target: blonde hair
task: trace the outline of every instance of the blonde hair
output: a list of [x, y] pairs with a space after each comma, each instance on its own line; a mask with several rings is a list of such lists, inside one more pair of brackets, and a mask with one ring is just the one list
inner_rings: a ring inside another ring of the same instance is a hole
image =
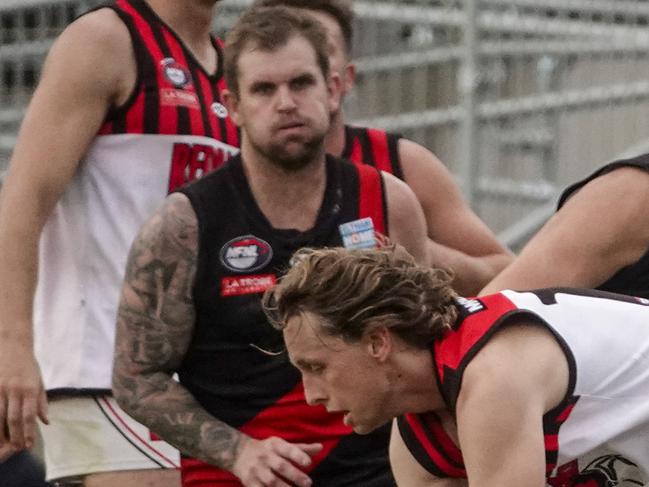
[[323, 319], [322, 327], [324, 332], [351, 341], [357, 341], [370, 329], [379, 326], [385, 326], [408, 343], [419, 348], [427, 348], [457, 320], [456, 294], [450, 286], [452, 275], [445, 270], [417, 266], [413, 258], [401, 247], [392, 245], [381, 249], [349, 250], [343, 248], [301, 249], [293, 256], [293, 266], [275, 287], [266, 292], [262, 301], [264, 310], [272, 325], [278, 329], [283, 329], [291, 317], [306, 312], [314, 313]]

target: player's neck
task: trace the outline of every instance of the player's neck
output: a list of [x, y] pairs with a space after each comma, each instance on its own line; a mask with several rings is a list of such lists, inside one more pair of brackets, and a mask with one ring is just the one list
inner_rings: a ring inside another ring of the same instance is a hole
[[244, 138], [242, 146], [242, 158], [244, 171], [253, 196], [262, 212], [274, 228], [281, 229], [295, 229], [301, 231], [307, 231], [313, 227], [317, 218], [324, 196], [326, 184], [326, 168], [324, 151], [310, 163], [301, 169], [293, 171], [284, 169], [266, 159], [256, 151], [250, 149]]
[[395, 352], [394, 358], [399, 378], [396, 387], [394, 396], [398, 398], [400, 413], [410, 412], [415, 413], [421, 413], [429, 411], [438, 411], [446, 408], [439, 386], [434, 374], [435, 370], [432, 353], [428, 350], [422, 349], [417, 349], [407, 346], [400, 352]]
[[210, 41], [209, 36], [215, 11], [215, 1], [209, 0], [146, 0], [156, 14], [176, 32], [190, 49], [202, 50]]
[[343, 153], [346, 143], [344, 114], [341, 108], [332, 118], [330, 129], [325, 139], [325, 146], [326, 152], [339, 158]]

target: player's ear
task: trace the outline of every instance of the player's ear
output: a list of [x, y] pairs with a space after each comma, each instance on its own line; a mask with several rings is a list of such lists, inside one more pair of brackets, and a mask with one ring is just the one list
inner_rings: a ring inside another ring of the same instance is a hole
[[344, 68], [342, 78], [342, 91], [343, 95], [349, 94], [353, 88], [355, 84], [356, 78], [356, 67], [354, 63], [348, 62]]
[[386, 361], [389, 356], [392, 349], [393, 341], [391, 333], [386, 326], [380, 325], [370, 330], [364, 338], [366, 349], [369, 355], [381, 362]]
[[329, 113], [335, 113], [340, 108], [341, 100], [343, 95], [342, 88], [342, 80], [340, 74], [336, 72], [331, 72], [327, 78], [327, 86], [329, 102]]
[[238, 95], [232, 90], [227, 89], [222, 91], [222, 98], [224, 103], [233, 122], [239, 127], [241, 126], [241, 118], [239, 112], [239, 104]]

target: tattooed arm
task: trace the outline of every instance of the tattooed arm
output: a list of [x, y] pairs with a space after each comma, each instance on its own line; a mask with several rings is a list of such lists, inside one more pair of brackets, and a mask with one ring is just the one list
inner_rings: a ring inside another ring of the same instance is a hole
[[172, 378], [186, 354], [192, 337], [196, 313], [192, 293], [198, 255], [198, 222], [188, 199], [183, 194], [172, 194], [158, 211], [144, 226], [132, 246], [128, 261], [118, 314], [113, 379], [113, 392], [120, 406], [130, 415], [185, 453], [233, 473], [241, 479], [244, 485], [266, 485], [283, 478], [301, 486], [311, 486], [311, 480], [295, 465], [306, 466], [311, 462], [310, 456], [320, 450], [320, 445], [294, 445], [275, 437], [260, 441], [252, 439], [209, 414], [182, 385]]

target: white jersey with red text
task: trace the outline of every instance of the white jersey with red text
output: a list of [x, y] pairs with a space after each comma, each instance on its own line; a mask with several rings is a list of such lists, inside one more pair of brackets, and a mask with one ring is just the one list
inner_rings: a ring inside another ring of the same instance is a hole
[[109, 112], [102, 126], [45, 226], [40, 242], [39, 277], [34, 306], [35, 347], [46, 389], [51, 392], [79, 392], [86, 389], [110, 390], [117, 305], [129, 248], [139, 228], [153, 213], [170, 191], [218, 167], [238, 151], [239, 134], [221, 101], [220, 93], [225, 87], [222, 75], [222, 48], [219, 39], [211, 39], [220, 65], [213, 74], [207, 73], [175, 34], [143, 0], [117, 0], [109, 6], [128, 27], [138, 67], [138, 81], [129, 99], [124, 105]]

